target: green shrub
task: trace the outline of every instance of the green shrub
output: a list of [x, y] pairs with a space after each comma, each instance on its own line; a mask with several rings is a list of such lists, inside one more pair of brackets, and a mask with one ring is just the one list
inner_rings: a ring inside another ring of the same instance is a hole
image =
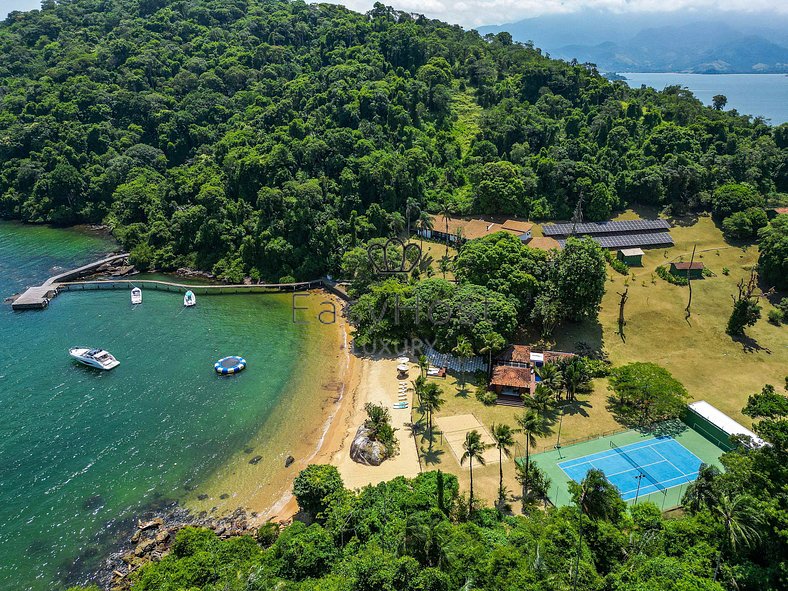
[[623, 275], [628, 275], [629, 271], [629, 267], [624, 262], [619, 260], [613, 252], [607, 249], [605, 252], [606, 259], [608, 263], [614, 270]]
[[267, 522], [259, 527], [256, 533], [256, 540], [263, 548], [267, 548], [275, 543], [279, 535], [280, 530], [278, 524], [274, 522]]
[[295, 479], [293, 487], [293, 493], [299, 506], [302, 510], [315, 516], [326, 509], [326, 497], [344, 489], [342, 479], [336, 467], [329, 465], [317, 465], [313, 464], [304, 469]]
[[730, 269], [727, 267], [723, 267], [722, 270], [722, 274], [726, 276], [728, 276], [730, 273]]
[[782, 322], [784, 318], [783, 314], [780, 310], [776, 309], [771, 309], [768, 313], [767, 317], [769, 322], [772, 324], [779, 326]]
[[661, 265], [656, 268], [656, 272], [659, 277], [668, 282], [675, 285], [684, 286], [688, 285], [688, 281], [686, 277], [678, 276], [672, 274], [666, 265]]
[[497, 396], [496, 392], [488, 389], [487, 385], [478, 385], [475, 392], [476, 399], [486, 406], [492, 406], [496, 404], [497, 400]]
[[172, 551], [173, 555], [180, 558], [194, 555], [199, 552], [208, 550], [213, 548], [218, 544], [219, 540], [215, 533], [211, 530], [204, 528], [190, 527], [182, 528], [177, 534], [175, 540], [172, 545]]
[[601, 359], [584, 358], [583, 362], [584, 362], [586, 370], [590, 378], [600, 378], [609, 376], [611, 371], [611, 366], [609, 362]]

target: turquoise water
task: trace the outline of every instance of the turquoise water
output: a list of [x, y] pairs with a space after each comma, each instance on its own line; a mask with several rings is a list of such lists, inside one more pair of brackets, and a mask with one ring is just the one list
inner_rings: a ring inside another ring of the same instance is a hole
[[[193, 488], [254, 435], [276, 404], [306, 343], [304, 331], [293, 328], [289, 299], [283, 296], [217, 296], [200, 298], [197, 308], [184, 309], [181, 295], [146, 290], [142, 306], [131, 308], [128, 291], [74, 292], [59, 295], [45, 311], [13, 312], [8, 305], [0, 307], [0, 524], [0, 588], [5, 591], [53, 589], [67, 581], [79, 580], [103, 557], [121, 522], [143, 507], [170, 502]], [[88, 262], [114, 248], [107, 240], [70, 231], [0, 222], [0, 293], [5, 297], [60, 270]], [[74, 364], [66, 352], [75, 344], [108, 348], [122, 363], [113, 372], [100, 372]], [[250, 368], [237, 377], [221, 378], [213, 374], [213, 364], [220, 356], [245, 355]]]
[[728, 100], [726, 109], [735, 108], [739, 113], [766, 117], [773, 126], [788, 122], [788, 76], [781, 74], [722, 74], [716, 75], [669, 73], [622, 73], [627, 79], [627, 84], [632, 87], [639, 87], [643, 84], [662, 91], [666, 86], [679, 84], [688, 88], [706, 105], [710, 105], [713, 95], [724, 94]]

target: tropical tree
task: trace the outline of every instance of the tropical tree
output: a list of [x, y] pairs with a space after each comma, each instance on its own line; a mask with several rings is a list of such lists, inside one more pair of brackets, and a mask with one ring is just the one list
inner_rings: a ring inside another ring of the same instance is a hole
[[427, 356], [422, 354], [418, 358], [418, 363], [421, 374], [422, 377], [426, 380], [428, 368], [429, 368], [429, 362]]
[[[460, 335], [455, 346], [452, 350], [453, 353], [461, 359], [468, 359], [474, 356], [474, 350], [472, 344], [466, 336]], [[460, 372], [460, 378], [463, 386], [465, 383], [465, 371]]]
[[723, 527], [724, 531], [723, 546], [718, 551], [713, 580], [717, 579], [722, 559], [723, 547], [728, 550], [731, 554], [736, 553], [743, 546], [752, 546], [760, 540], [760, 534], [757, 528], [763, 522], [763, 518], [755, 509], [751, 497], [740, 494], [732, 497], [727, 493], [722, 493], [712, 507], [712, 514]]
[[450, 241], [449, 232], [449, 219], [452, 214], [453, 206], [452, 202], [448, 194], [444, 193], [441, 198], [438, 204], [439, 206], [439, 213], [444, 217], [445, 225], [445, 257], [448, 257], [449, 239]]
[[421, 396], [421, 405], [427, 413], [430, 441], [432, 440], [433, 424], [433, 413], [440, 410], [445, 401], [442, 397], [443, 391], [441, 387], [434, 382], [427, 382], [422, 389]]
[[594, 520], [602, 519], [616, 524], [626, 512], [626, 506], [617, 489], [606, 478], [603, 472], [597, 469], [590, 469], [580, 483], [570, 481], [568, 487], [574, 503], [579, 507], [583, 514]]
[[544, 419], [546, 424], [552, 423], [549, 416], [550, 412], [556, 408], [557, 403], [553, 392], [546, 386], [541, 383], [537, 383], [536, 387], [531, 395], [523, 395], [524, 406], [535, 411]]
[[511, 449], [515, 444], [514, 435], [520, 431], [504, 423], [499, 423], [491, 425], [491, 435], [499, 452], [499, 500], [504, 501], [505, 493], [503, 482], [503, 457], [511, 458]]
[[488, 354], [488, 367], [492, 367], [492, 356], [502, 350], [506, 345], [506, 339], [496, 332], [492, 331], [483, 335], [482, 339], [483, 347], [478, 351], [482, 354]]
[[677, 417], [683, 412], [689, 395], [685, 387], [664, 368], [656, 364], [644, 362], [635, 362], [616, 368], [611, 372], [609, 388], [616, 394], [609, 399], [623, 420], [640, 426]]
[[720, 471], [716, 466], [703, 463], [700, 465], [697, 479], [689, 484], [683, 496], [682, 501], [683, 506], [689, 511], [693, 513], [697, 513], [704, 508], [710, 509], [714, 504], [716, 500], [716, 495], [714, 489], [716, 478], [720, 475]]
[[590, 379], [584, 362], [579, 358], [575, 357], [570, 360], [564, 365], [562, 373], [564, 385], [567, 392], [567, 400], [572, 401], [575, 399], [578, 389], [588, 383]]
[[555, 394], [556, 397], [560, 397], [560, 393], [564, 385], [564, 377], [559, 366], [554, 363], [547, 362], [540, 367], [536, 367], [536, 373], [540, 378], [542, 384]]
[[460, 460], [460, 464], [463, 465], [468, 461], [470, 477], [469, 509], [472, 513], [474, 505], [473, 484], [473, 465], [474, 459], [479, 464], [483, 466], [487, 464], [482, 454], [491, 446], [482, 441], [480, 433], [476, 429], [466, 433], [466, 437], [463, 446], [464, 452]]
[[527, 491], [529, 485], [530, 451], [531, 447], [537, 445], [537, 438], [547, 436], [551, 431], [544, 418], [532, 409], [528, 409], [525, 413], [516, 419], [520, 427], [525, 436], [525, 447], [526, 451], [525, 462], [525, 478], [524, 487]]
[[419, 215], [416, 227], [419, 232], [420, 240], [420, 246], [423, 251], [423, 241], [425, 234], [429, 231], [433, 229], [433, 222], [432, 215], [426, 211], [422, 210]]

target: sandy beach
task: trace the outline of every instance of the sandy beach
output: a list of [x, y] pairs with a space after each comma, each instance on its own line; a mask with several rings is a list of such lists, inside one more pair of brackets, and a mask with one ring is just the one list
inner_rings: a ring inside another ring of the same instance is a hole
[[[353, 390], [350, 414], [344, 425], [344, 433], [341, 446], [332, 454], [330, 463], [337, 466], [347, 488], [354, 489], [392, 479], [397, 476], [414, 477], [420, 473], [420, 465], [416, 445], [408, 427], [410, 420], [414, 394], [411, 382], [418, 372], [418, 367], [413, 364], [407, 364], [411, 367], [408, 379], [402, 380], [397, 379], [397, 361], [389, 358], [363, 358], [356, 361], [359, 367], [357, 387]], [[356, 463], [350, 457], [350, 447], [357, 430], [366, 418], [365, 405], [370, 402], [382, 405], [390, 410], [392, 417], [392, 423], [399, 441], [399, 453], [396, 457], [386, 460], [379, 466], [367, 466]], [[408, 384], [407, 399], [410, 407], [406, 409], [393, 409], [393, 404], [398, 401], [399, 382]]]
[[[332, 464], [337, 466], [347, 488], [354, 489], [400, 476], [412, 477], [420, 472], [419, 458], [414, 440], [407, 425], [410, 421], [411, 409], [394, 409], [401, 381], [408, 385], [407, 398], [410, 407], [413, 402], [412, 382], [419, 368], [411, 362], [408, 379], [398, 380], [397, 360], [388, 358], [358, 357], [351, 350], [351, 329], [345, 318], [337, 317], [337, 325], [319, 327], [310, 346], [310, 361], [294, 379], [289, 388], [295, 395], [283, 399], [274, 413], [244, 450], [240, 450], [209, 479], [190, 494], [185, 503], [190, 509], [215, 514], [229, 513], [240, 506], [256, 516], [256, 521], [289, 521], [299, 510], [291, 491], [294, 477], [309, 464]], [[369, 402], [381, 404], [390, 409], [393, 425], [400, 443], [400, 454], [378, 466], [365, 466], [351, 460], [349, 452], [355, 433], [366, 417], [364, 406]], [[339, 310], [342, 302], [322, 292], [316, 292], [308, 303], [311, 315], [321, 310], [321, 303], [331, 299]], [[288, 467], [284, 464], [289, 455], [295, 459]], [[313, 398], [304, 398], [305, 391]]]

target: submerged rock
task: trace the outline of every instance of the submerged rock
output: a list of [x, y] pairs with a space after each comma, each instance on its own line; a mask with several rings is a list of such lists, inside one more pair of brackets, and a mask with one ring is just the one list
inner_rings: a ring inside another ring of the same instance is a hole
[[262, 459], [262, 455], [258, 455], [249, 460], [249, 464], [255, 465], [259, 463]]
[[382, 443], [370, 439], [369, 435], [371, 431], [366, 426], [362, 425], [358, 429], [350, 448], [350, 455], [352, 460], [360, 464], [377, 466], [387, 459], [388, 455], [385, 447]]

